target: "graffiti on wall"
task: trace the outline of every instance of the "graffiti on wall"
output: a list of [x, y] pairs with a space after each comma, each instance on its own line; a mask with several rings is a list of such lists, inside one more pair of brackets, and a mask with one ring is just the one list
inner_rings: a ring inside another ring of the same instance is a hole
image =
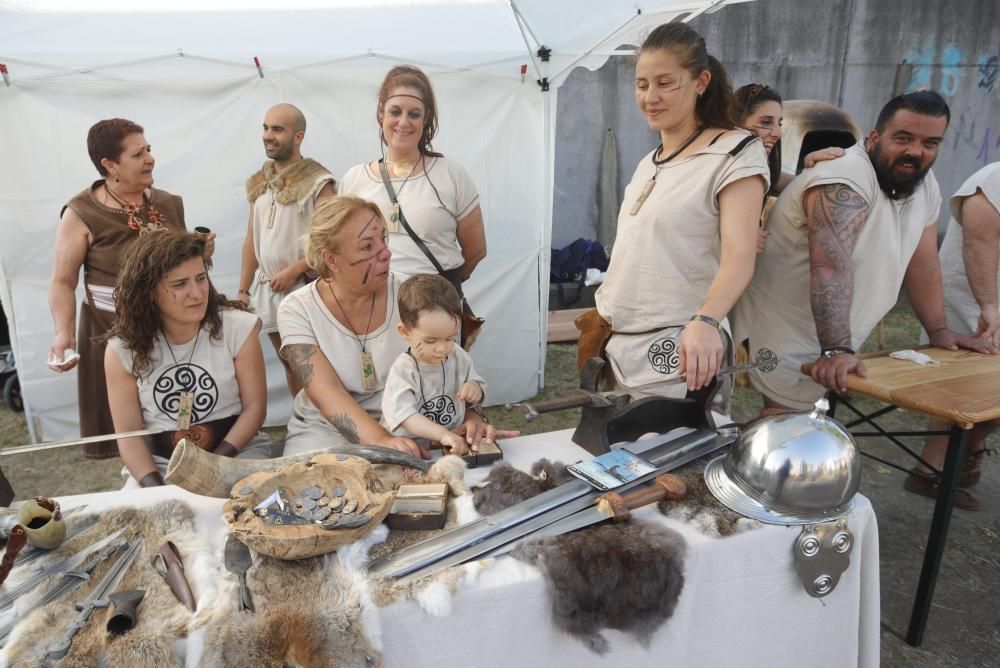
[[[911, 49], [904, 57], [903, 62], [912, 66], [912, 70], [907, 92], [911, 92], [918, 89], [924, 89], [935, 90], [944, 96], [949, 97], [954, 96], [958, 91], [960, 81], [962, 77], [961, 65], [964, 55], [955, 43], [948, 43], [943, 49], [939, 50], [933, 45], [918, 49]], [[935, 69], [939, 70], [940, 76], [935, 78]]]

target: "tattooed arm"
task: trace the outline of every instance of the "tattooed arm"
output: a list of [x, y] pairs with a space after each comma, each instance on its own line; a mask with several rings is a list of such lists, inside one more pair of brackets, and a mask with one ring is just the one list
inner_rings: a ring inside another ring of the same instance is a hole
[[[859, 235], [868, 217], [868, 207], [864, 198], [844, 184], [829, 184], [808, 189], [803, 200], [807, 217], [810, 265], [810, 299], [819, 342], [822, 348], [851, 347], [850, 310], [854, 292], [852, 254]], [[814, 381], [834, 390], [846, 391], [846, 373], [853, 371], [862, 376], [866, 375], [864, 368], [855, 355], [840, 354], [830, 358], [820, 356], [813, 368], [811, 375]]]
[[360, 406], [343, 384], [334, 368], [315, 344], [289, 344], [281, 347], [281, 357], [286, 360], [312, 402], [325, 418], [351, 443], [357, 444], [361, 443], [378, 445], [399, 450], [417, 457], [426, 454], [411, 439], [392, 436]]

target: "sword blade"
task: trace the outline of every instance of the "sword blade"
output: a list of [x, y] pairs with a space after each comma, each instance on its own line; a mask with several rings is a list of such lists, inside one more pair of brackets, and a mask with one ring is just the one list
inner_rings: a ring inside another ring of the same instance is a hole
[[[408, 582], [448, 567], [484, 558], [495, 550], [573, 514], [592, 506], [603, 493], [580, 480], [579, 482], [591, 491], [518, 524], [494, 531], [463, 544], [438, 546], [428, 554], [422, 554], [421, 560], [394, 559], [401, 551], [382, 559], [374, 561], [369, 566], [369, 572], [385, 577], [398, 578], [403, 582]], [[614, 491], [621, 492], [653, 480], [657, 476], [690, 462], [729, 444], [734, 440], [734, 436], [720, 436], [705, 430], [697, 430], [678, 440], [677, 446], [668, 452], [643, 456], [659, 468], [655, 471], [622, 486]], [[529, 499], [502, 512], [515, 511], [534, 499]], [[570, 482], [549, 491], [554, 491], [574, 483]], [[422, 543], [426, 546], [436, 540], [431, 539]], [[489, 521], [500, 513], [483, 519]]]
[[159, 428], [133, 431], [86, 437], [64, 441], [24, 445], [0, 450], [0, 456], [7, 456], [85, 444], [90, 443], [134, 437], [150, 436], [162, 433], [170, 430]]

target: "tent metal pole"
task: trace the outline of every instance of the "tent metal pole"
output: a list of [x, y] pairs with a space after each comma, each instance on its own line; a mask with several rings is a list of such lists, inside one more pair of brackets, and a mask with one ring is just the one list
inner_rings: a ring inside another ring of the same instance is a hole
[[726, 4], [729, 0], [712, 0], [682, 19], [682, 22], [688, 23], [699, 16], [705, 13], [710, 12], [722, 5]]
[[543, 43], [538, 37], [534, 30], [532, 29], [530, 23], [525, 18], [523, 14], [517, 6], [514, 0], [508, 0], [512, 10], [519, 19], [536, 45], [542, 45]]
[[527, 53], [532, 63], [537, 76], [540, 79], [544, 78], [535, 56], [535, 51], [529, 42], [528, 35], [525, 31], [527, 30], [530, 34], [536, 45], [541, 46], [541, 44], [530, 28], [524, 20], [513, 0], [509, 0], [509, 4], [515, 20], [525, 45]]
[[254, 67], [245, 64], [188, 54], [179, 50], [173, 53], [121, 62], [104, 64], [97, 66], [87, 66], [57, 71], [47, 74], [24, 78], [23, 81], [42, 81], [75, 74], [97, 74], [107, 70], [116, 69], [129, 66], [146, 64], [176, 58], [188, 58], [204, 62], [208, 62], [245, 69]]

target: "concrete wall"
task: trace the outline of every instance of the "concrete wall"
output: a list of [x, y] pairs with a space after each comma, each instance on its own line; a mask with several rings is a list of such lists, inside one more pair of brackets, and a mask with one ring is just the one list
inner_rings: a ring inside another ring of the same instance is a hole
[[[934, 169], [946, 200], [973, 171], [1000, 158], [1000, 1], [987, 0], [760, 0], [699, 17], [692, 24], [705, 38], [710, 51], [725, 64], [735, 87], [756, 80], [776, 87], [785, 99], [817, 99], [836, 104], [850, 113], [866, 133], [871, 128], [882, 105], [894, 94], [919, 87], [932, 88], [945, 96], [951, 106], [952, 122]], [[634, 67], [630, 57], [615, 57], [597, 72], [578, 68], [559, 90], [555, 167], [553, 247], [560, 247], [579, 237], [597, 238], [600, 156], [608, 127], [613, 130], [618, 141], [619, 199], [639, 159], [658, 143], [633, 102]], [[948, 222], [945, 202], [942, 224]]]

